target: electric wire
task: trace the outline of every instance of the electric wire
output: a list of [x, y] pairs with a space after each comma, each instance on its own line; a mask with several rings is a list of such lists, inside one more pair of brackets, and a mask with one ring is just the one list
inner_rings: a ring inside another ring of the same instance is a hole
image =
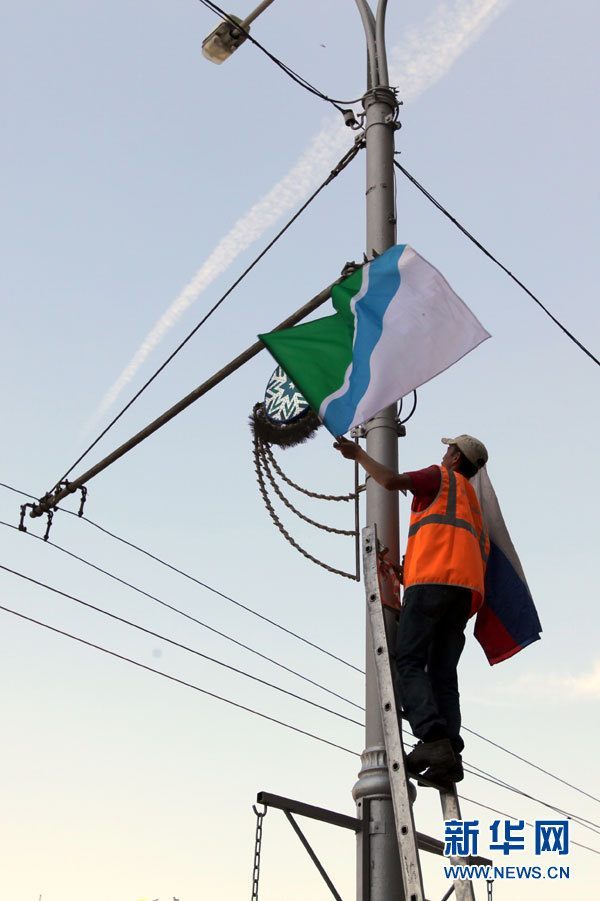
[[[299, 673], [268, 657], [255, 649], [236, 640], [226, 634], [207, 625], [201, 621], [168, 603], [128, 582], [72, 552], [48, 540], [46, 543], [97, 571], [197, 623], [221, 636], [296, 675], [302, 679], [330, 693], [363, 711], [365, 709], [354, 702]], [[600, 834], [600, 824], [587, 819], [528, 793], [494, 775], [470, 762], [465, 760], [465, 771], [475, 776], [542, 805], [564, 816], [595, 833]], [[17, 527], [0, 520], [1, 525], [18, 532]], [[40, 536], [26, 533], [39, 541], [44, 541]], [[408, 729], [402, 729], [405, 734], [410, 735]]]
[[[364, 708], [350, 699], [286, 665], [251, 646], [212, 626], [170, 603], [152, 594], [68, 549], [49, 540], [44, 541], [42, 537], [27, 531], [28, 536], [40, 542], [57, 550], [126, 587], [214, 633], [266, 661], [364, 712]], [[18, 527], [4, 521], [0, 520], [0, 525], [19, 533]]]
[[271, 52], [262, 44], [251, 35], [250, 31], [242, 27], [240, 23], [233, 18], [220, 7], [211, 0], [197, 0], [205, 7], [219, 16], [238, 30], [258, 49], [296, 83], [315, 96], [329, 103], [342, 114], [344, 111], [341, 105], [351, 106], [362, 101], [362, 97], [351, 100], [341, 100], [332, 98], [321, 91]]
[[472, 234], [402, 165], [395, 159], [394, 164], [425, 197], [448, 219], [480, 250], [517, 284], [576, 345], [595, 363], [600, 367], [600, 360], [586, 347], [562, 324], [527, 286], [518, 278]]
[[223, 661], [174, 640], [141, 625], [95, 605], [80, 598], [0, 563], [0, 570], [11, 574], [94, 611], [178, 648], [215, 664], [223, 668], [280, 692], [281, 693], [356, 725], [364, 727], [363, 723], [334, 710], [245, 671]]
[[74, 469], [111, 429], [185, 346], [198, 331], [223, 303], [235, 289], [263, 258], [324, 189], [328, 185], [345, 169], [358, 153], [362, 146], [360, 142], [354, 144], [344, 155], [327, 177], [312, 193], [309, 197], [245, 269], [176, 347], [166, 359], [154, 372], [84, 451], [80, 455], [57, 482], [49, 493], [51, 495], [67, 478]]
[[[81, 519], [101, 532], [128, 546], [187, 579], [205, 588], [220, 597], [285, 633], [353, 670], [360, 674], [364, 674], [363, 670], [331, 651], [259, 612], [253, 608], [235, 599], [156, 555], [109, 530], [87, 517], [82, 515]], [[71, 511], [63, 510], [73, 516], [78, 516]]]
[[600, 829], [599, 824], [557, 806], [540, 798], [530, 794], [500, 779], [494, 775], [464, 760], [464, 769], [467, 773], [527, 799], [535, 802], [563, 816], [595, 834], [600, 835]]
[[[58, 506], [58, 511], [84, 521], [102, 533], [148, 557], [168, 569], [176, 573], [262, 620], [272, 626], [364, 676], [364, 670], [329, 650], [261, 613], [253, 608], [237, 600], [154, 554], [148, 550], [123, 537], [118, 535], [87, 517]], [[19, 490], [0, 481], [0, 486], [14, 493], [35, 499], [33, 495]]]
[[[485, 781], [539, 804], [564, 816], [573, 822], [582, 827], [587, 829], [595, 834], [600, 834], [600, 824], [574, 813], [557, 806], [539, 797], [529, 794], [516, 786], [503, 780], [491, 773], [475, 765], [463, 758], [464, 771]], [[402, 728], [403, 733], [410, 736], [411, 734], [407, 729]], [[405, 743], [413, 749], [417, 745], [410, 745], [410, 743]]]
[[477, 737], [491, 745], [539, 771], [553, 779], [576, 791], [594, 801], [600, 804], [600, 799], [558, 776], [544, 768], [521, 756], [502, 745], [463, 725], [461, 728], [466, 732]]
[[360, 756], [359, 753], [308, 731], [217, 694], [180, 678], [156, 669], [138, 661], [97, 644], [8, 607], [0, 605], [0, 610], [73, 640], [142, 669], [192, 689], [210, 697], [279, 725], [355, 756]]
[[[496, 808], [485, 804], [482, 802], [468, 797], [462, 794], [457, 796], [463, 801], [466, 801], [484, 809], [497, 813], [507, 819], [517, 822], [521, 820], [522, 818], [514, 816]], [[569, 839], [570, 844], [584, 849], [590, 851], [595, 854], [600, 855], [600, 850]], [[534, 828], [533, 824], [527, 820], [523, 820], [524, 824], [531, 828]]]
[[[360, 756], [359, 753], [314, 733], [309, 732], [291, 724], [268, 715], [230, 699], [207, 690], [187, 681], [147, 665], [78, 636], [0, 604], [0, 610], [60, 635], [102, 652], [115, 658], [194, 690], [207, 696], [257, 716], [268, 721], [345, 752], [354, 756]], [[520, 819], [474, 799], [469, 798], [461, 794], [460, 799], [499, 814], [513, 821]], [[572, 845], [586, 849], [596, 854], [600, 854], [599, 850], [571, 840]], [[524, 821], [529, 827], [533, 825], [528, 821]]]
[[[268, 721], [345, 752], [354, 756], [360, 756], [359, 753], [314, 733], [309, 732], [291, 724], [268, 715], [225, 697], [209, 691], [194, 684], [152, 667], [66, 631], [0, 604], [0, 610], [60, 635], [102, 652], [115, 658], [194, 690], [207, 696], [257, 716]], [[507, 818], [516, 821], [520, 819], [481, 802], [459, 794], [460, 799], [502, 815]], [[572, 840], [571, 844], [590, 851], [600, 855], [600, 851]], [[533, 826], [529, 822], [525, 821], [528, 826]]]
[[[84, 516], [80, 517], [72, 511], [59, 507], [59, 511], [84, 520], [98, 530], [121, 543], [141, 553], [190, 580], [262, 619], [312, 647], [348, 666], [363, 675], [364, 671], [338, 656], [272, 620], [223, 593], [139, 546]], [[600, 802], [598, 798], [530, 760], [521, 756], [502, 745], [463, 725], [462, 729], [537, 770], [547, 776], [596, 802]], [[34, 496], [0, 481], [0, 486], [14, 493], [27, 497], [34, 498]], [[522, 792], [515, 787], [504, 782], [505, 787], [518, 793]], [[408, 729], [402, 729], [405, 734], [412, 737]], [[354, 704], [357, 708], [364, 712], [364, 707]], [[59, 547], [51, 542], [53, 547]], [[467, 765], [474, 767], [473, 763]]]

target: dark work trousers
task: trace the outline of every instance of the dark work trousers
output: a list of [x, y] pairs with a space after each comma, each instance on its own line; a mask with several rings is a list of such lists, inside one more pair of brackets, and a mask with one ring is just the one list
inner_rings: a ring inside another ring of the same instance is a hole
[[395, 658], [397, 697], [416, 737], [428, 741], [448, 736], [457, 754], [462, 751], [464, 744], [460, 736], [461, 717], [457, 673], [457, 667], [465, 642], [464, 630], [469, 617], [471, 605], [471, 591], [462, 587], [439, 585], [410, 586], [405, 592], [396, 635]]

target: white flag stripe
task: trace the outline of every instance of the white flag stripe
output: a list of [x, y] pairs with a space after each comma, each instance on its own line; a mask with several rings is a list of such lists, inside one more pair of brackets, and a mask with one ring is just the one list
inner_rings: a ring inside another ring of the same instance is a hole
[[[85, 428], [90, 429], [112, 405], [168, 331], [216, 278], [227, 270], [239, 255], [258, 239], [289, 210], [306, 198], [349, 145], [347, 128], [340, 124], [339, 117], [332, 117], [312, 140], [290, 172], [285, 176], [235, 224], [228, 234], [221, 240], [194, 276], [155, 324], [115, 382], [108, 391]], [[511, 0], [459, 0], [450, 6], [444, 1], [435, 8], [422, 26], [409, 29], [404, 39], [390, 54], [390, 82], [397, 86], [404, 102], [411, 102], [440, 80], [506, 7]]]
[[386, 406], [405, 396], [452, 365], [490, 336], [471, 311], [455, 293], [438, 270], [407, 245], [399, 260], [401, 279], [399, 290], [385, 312], [381, 336], [371, 355], [370, 367], [371, 377], [368, 387], [357, 408], [352, 425], [360, 424]]
[[523, 583], [527, 586], [525, 575], [519, 558], [509, 533], [494, 489], [487, 471], [487, 467], [482, 467], [473, 478], [471, 482], [477, 494], [490, 539], [503, 553]]

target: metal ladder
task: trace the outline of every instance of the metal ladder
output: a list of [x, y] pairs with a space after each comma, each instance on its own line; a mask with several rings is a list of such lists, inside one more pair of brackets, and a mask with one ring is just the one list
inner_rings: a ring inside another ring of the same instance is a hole
[[[397, 714], [381, 595], [378, 565], [378, 546], [375, 526], [368, 526], [362, 532], [364, 576], [367, 606], [371, 628], [391, 792], [406, 901], [426, 901], [424, 891], [413, 812], [409, 794], [409, 780], [405, 771], [403, 749], [399, 720]], [[438, 789], [444, 820], [461, 819], [460, 808], [455, 786], [450, 790]], [[457, 901], [476, 901], [471, 880], [456, 880], [453, 887]], [[450, 857], [451, 864], [465, 864], [470, 862], [464, 858]]]

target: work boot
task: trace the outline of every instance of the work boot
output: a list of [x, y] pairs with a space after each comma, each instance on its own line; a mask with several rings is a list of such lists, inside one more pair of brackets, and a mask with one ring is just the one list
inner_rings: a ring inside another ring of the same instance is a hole
[[[433, 783], [437, 786], [443, 788], [452, 788], [453, 785], [464, 779], [464, 773], [461, 754], [455, 753], [455, 763], [449, 766], [432, 765], [421, 774], [423, 780]], [[418, 784], [423, 785], [427, 784], [418, 779]]]
[[416, 776], [431, 767], [440, 772], [445, 772], [456, 767], [456, 757], [451, 744], [447, 737], [436, 741], [426, 742], [419, 742], [411, 752], [405, 757], [405, 766], [409, 775]]

